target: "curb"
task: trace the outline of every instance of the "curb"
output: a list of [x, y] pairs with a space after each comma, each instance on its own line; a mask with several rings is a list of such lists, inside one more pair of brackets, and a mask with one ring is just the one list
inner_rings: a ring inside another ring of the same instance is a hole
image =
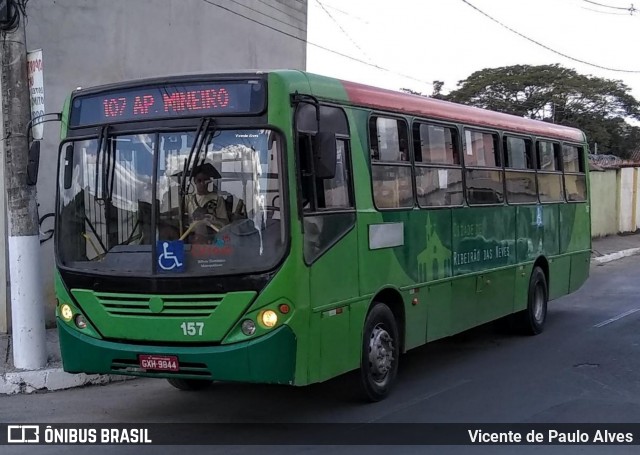
[[632, 248], [613, 253], [594, 258], [591, 261], [593, 264], [600, 265], [626, 257], [634, 255], [640, 254], [640, 248]]
[[58, 367], [32, 371], [18, 371], [10, 372], [0, 375], [0, 395], [7, 395], [35, 393], [41, 391], [55, 391], [62, 390], [89, 385], [103, 385], [112, 382], [121, 382], [126, 380], [135, 379], [124, 376], [102, 375], [97, 374], [89, 375], [83, 373], [77, 374], [64, 373], [63, 369]]

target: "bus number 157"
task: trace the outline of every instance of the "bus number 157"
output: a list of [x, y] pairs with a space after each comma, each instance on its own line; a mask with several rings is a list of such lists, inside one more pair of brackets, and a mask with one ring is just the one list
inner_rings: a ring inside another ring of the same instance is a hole
[[185, 336], [202, 336], [204, 326], [204, 322], [183, 322], [180, 326]]

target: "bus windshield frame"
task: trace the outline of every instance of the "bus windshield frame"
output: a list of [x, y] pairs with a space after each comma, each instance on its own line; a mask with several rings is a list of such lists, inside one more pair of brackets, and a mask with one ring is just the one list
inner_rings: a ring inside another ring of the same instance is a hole
[[[166, 122], [145, 122], [145, 130], [136, 129], [134, 124], [121, 125], [117, 128], [103, 127], [98, 135], [69, 137], [60, 145], [56, 214], [57, 219], [56, 256], [58, 268], [90, 274], [117, 276], [122, 275], [152, 278], [235, 275], [260, 273], [275, 269], [284, 258], [289, 247], [285, 187], [284, 135], [274, 127], [256, 126], [251, 122], [218, 128], [196, 128], [191, 121], [189, 127], [167, 128]], [[208, 203], [198, 214], [186, 212], [195, 205], [189, 200]], [[206, 181], [206, 196], [200, 194], [196, 184], [196, 178]], [[204, 174], [196, 175], [203, 168]]]

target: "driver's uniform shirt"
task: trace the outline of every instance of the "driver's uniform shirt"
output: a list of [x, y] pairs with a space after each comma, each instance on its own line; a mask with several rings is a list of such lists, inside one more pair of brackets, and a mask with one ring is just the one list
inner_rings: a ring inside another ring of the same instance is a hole
[[[201, 218], [205, 215], [212, 215], [214, 224], [223, 226], [229, 223], [229, 216], [226, 209], [226, 205], [223, 198], [214, 192], [213, 192], [202, 195], [196, 194], [189, 195], [186, 202], [186, 207], [187, 211], [191, 216], [193, 220]], [[197, 210], [198, 214], [194, 217], [194, 214]]]

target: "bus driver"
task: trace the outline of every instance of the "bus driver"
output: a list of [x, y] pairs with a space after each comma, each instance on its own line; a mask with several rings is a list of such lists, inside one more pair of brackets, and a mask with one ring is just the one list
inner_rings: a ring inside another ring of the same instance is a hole
[[[206, 229], [205, 225], [209, 225], [216, 230], [229, 223], [230, 220], [224, 199], [219, 193], [215, 184], [213, 192], [209, 190], [209, 185], [213, 179], [220, 179], [221, 175], [211, 163], [205, 163], [195, 167], [193, 174], [194, 176], [195, 192], [187, 196], [186, 201], [186, 210], [190, 217], [191, 223], [200, 221], [204, 221], [202, 228]], [[202, 234], [201, 229], [195, 228], [195, 234]]]

